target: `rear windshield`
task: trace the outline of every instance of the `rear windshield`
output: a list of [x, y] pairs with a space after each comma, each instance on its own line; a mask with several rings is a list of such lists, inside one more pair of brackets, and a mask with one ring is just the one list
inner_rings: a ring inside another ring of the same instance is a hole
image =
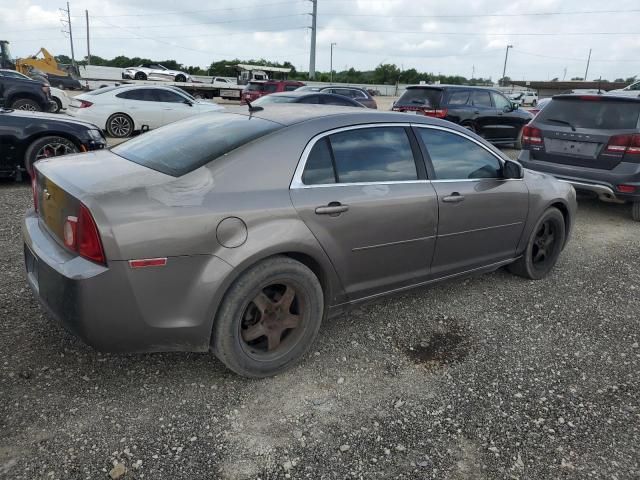
[[112, 152], [130, 161], [169, 175], [177, 177], [190, 172], [251, 141], [284, 127], [280, 124], [250, 116], [215, 112], [189, 118], [143, 134], [113, 148]]
[[607, 101], [604, 97], [600, 97], [596, 100], [562, 99], [552, 99], [545, 107], [536, 118], [536, 123], [561, 126], [564, 121], [576, 128], [612, 130], [635, 129], [639, 127], [640, 109], [640, 102]]
[[99, 95], [114, 90], [122, 88], [118, 86], [106, 86], [108, 87], [104, 87], [88, 92], [84, 93], [87, 95]]
[[254, 101], [252, 105], [256, 106], [260, 106], [268, 104], [279, 103], [290, 103], [294, 101], [297, 97], [277, 95], [265, 95]]
[[437, 108], [440, 106], [440, 102], [442, 95], [442, 90], [431, 88], [408, 88], [395, 104], [398, 104], [408, 106], [424, 106], [433, 108]]

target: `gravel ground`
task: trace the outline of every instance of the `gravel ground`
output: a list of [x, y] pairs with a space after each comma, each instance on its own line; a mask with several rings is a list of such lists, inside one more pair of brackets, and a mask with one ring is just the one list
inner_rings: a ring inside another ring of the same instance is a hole
[[229, 373], [211, 354], [108, 355], [94, 352], [50, 321], [35, 301], [24, 280], [19, 220], [31, 201], [28, 185], [0, 184], [0, 242], [1, 258], [0, 323], [0, 479], [94, 479], [116, 477], [131, 479], [422, 478], [480, 479], [509, 478], [547, 479], [566, 478], [627, 479], [640, 478], [640, 356], [638, 322], [640, 278], [640, 225], [631, 221], [629, 207], [582, 200], [573, 237], [551, 277], [537, 282], [524, 281], [503, 271], [415, 291], [367, 305], [325, 323], [313, 351], [296, 368], [275, 378], [259, 381], [242, 379]]

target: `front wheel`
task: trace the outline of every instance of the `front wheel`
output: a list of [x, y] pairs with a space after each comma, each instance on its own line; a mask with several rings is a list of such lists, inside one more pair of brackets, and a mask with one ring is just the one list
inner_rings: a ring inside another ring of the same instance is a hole
[[184, 75], [180, 74], [176, 76], [175, 79], [176, 82], [186, 82], [186, 77]]
[[313, 343], [322, 321], [324, 309], [323, 291], [315, 274], [306, 266], [290, 258], [278, 256], [263, 261], [252, 267], [237, 279], [226, 294], [216, 318], [212, 334], [212, 347], [217, 357], [232, 371], [246, 377], [261, 378], [278, 374], [288, 369], [301, 359]]
[[18, 99], [11, 104], [11, 108], [15, 110], [33, 111], [36, 112], [42, 111], [41, 107], [36, 101], [29, 99]]
[[128, 115], [121, 113], [117, 113], [110, 116], [107, 121], [106, 126], [106, 130], [109, 136], [117, 138], [125, 138], [130, 136], [133, 132], [134, 128], [134, 124], [132, 119]]
[[60, 100], [57, 98], [55, 96], [52, 100], [50, 112], [53, 113], [59, 113], [62, 109], [62, 104]]
[[531, 104], [533, 108], [534, 107], [537, 105], [537, 100], [534, 99]]
[[78, 148], [73, 142], [66, 138], [57, 136], [45, 136], [33, 142], [27, 149], [25, 156], [25, 167], [29, 174], [32, 175], [32, 166], [37, 160], [76, 153], [80, 152]]
[[539, 219], [532, 232], [522, 257], [512, 264], [508, 266], [509, 271], [519, 276], [530, 279], [537, 280], [544, 278], [553, 268], [557, 262], [565, 241], [565, 224], [563, 214], [556, 208], [553, 207], [546, 210]]
[[134, 76], [134, 79], [137, 80], [147, 80], [147, 75], [143, 72], [136, 72]]

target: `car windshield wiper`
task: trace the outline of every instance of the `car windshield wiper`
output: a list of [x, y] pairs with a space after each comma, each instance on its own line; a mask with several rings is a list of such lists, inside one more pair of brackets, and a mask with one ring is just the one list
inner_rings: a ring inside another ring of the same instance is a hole
[[576, 131], [576, 129], [574, 125], [567, 121], [558, 119], [547, 118], [546, 121], [554, 122], [562, 124], [569, 126], [572, 130], [572, 131]]

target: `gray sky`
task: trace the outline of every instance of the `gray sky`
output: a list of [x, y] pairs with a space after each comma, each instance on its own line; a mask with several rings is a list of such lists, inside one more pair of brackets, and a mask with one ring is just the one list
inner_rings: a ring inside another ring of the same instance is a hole
[[[452, 74], [501, 77], [506, 44], [512, 44], [506, 74], [515, 79], [545, 80], [566, 75], [566, 79], [584, 75], [589, 48], [593, 49], [588, 79], [626, 77], [640, 74], [640, 2], [636, 0], [613, 0], [606, 2], [590, 0], [355, 0], [318, 0], [317, 70], [329, 71], [329, 44], [335, 41], [334, 68], [371, 69], [383, 62], [435, 73]], [[93, 54], [108, 58], [119, 55], [147, 57], [155, 59], [172, 58], [186, 65], [208, 66], [212, 61], [224, 58], [264, 58], [282, 61], [289, 60], [299, 69], [308, 70], [311, 16], [311, 2], [307, 0], [137, 0], [70, 0], [76, 59], [86, 56], [85, 8], [89, 11], [91, 26], [91, 49]], [[26, 56], [44, 46], [53, 53], [70, 55], [69, 40], [62, 31], [60, 7], [66, 7], [63, 0], [0, 0], [0, 37], [10, 41], [13, 56]], [[603, 11], [610, 13], [522, 16], [531, 13]]]

